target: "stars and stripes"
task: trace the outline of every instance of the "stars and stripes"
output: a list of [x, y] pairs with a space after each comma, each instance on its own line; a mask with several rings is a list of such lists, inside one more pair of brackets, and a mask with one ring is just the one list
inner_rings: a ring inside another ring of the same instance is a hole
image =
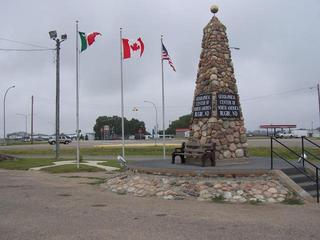
[[175, 72], [176, 70], [170, 57], [167, 50], [162, 42], [162, 61], [165, 60], [167, 60], [169, 64], [172, 68]]

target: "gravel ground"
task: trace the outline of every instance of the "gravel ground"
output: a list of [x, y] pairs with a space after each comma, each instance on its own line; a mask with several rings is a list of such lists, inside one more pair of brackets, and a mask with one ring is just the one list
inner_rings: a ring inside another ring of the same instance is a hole
[[307, 204], [300, 206], [290, 206], [282, 204], [267, 204], [261, 205], [239, 204], [223, 204], [191, 200], [177, 201], [169, 201], [157, 198], [141, 198], [128, 195], [118, 195], [108, 191], [98, 185], [86, 184], [90, 182], [94, 183], [98, 178], [109, 176], [101, 173], [81, 174], [81, 179], [74, 174], [68, 175], [74, 177], [64, 177], [69, 174], [57, 175], [52, 175], [40, 172], [0, 170], [0, 240], [8, 240], [31, 239], [36, 240], [93, 239], [183, 239], [257, 239], [261, 240], [280, 239], [318, 239], [320, 215], [319, 204]]

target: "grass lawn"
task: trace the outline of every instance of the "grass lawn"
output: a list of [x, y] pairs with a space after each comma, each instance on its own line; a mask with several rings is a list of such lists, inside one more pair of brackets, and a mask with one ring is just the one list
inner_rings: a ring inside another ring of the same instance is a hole
[[105, 170], [95, 167], [84, 165], [80, 164], [79, 169], [77, 168], [76, 164], [69, 164], [65, 165], [59, 166], [45, 168], [41, 170], [50, 173], [64, 173], [81, 172], [92, 172], [105, 171]]
[[34, 159], [28, 158], [24, 158], [26, 159], [7, 160], [0, 160], [0, 168], [4, 169], [15, 170], [27, 170], [30, 168], [35, 167], [39, 167], [49, 165], [51, 165], [54, 160], [53, 159], [43, 158], [38, 158]]
[[[111, 146], [106, 146], [102, 147], [87, 147], [81, 148], [81, 156], [116, 156], [121, 154], [122, 150], [121, 146], [117, 147]], [[162, 146], [128, 146], [125, 151], [127, 156], [162, 156], [163, 152]], [[54, 156], [54, 152], [50, 149], [10, 149], [6, 150], [1, 150], [0, 153], [4, 154], [13, 155], [47, 155], [51, 158], [55, 157]], [[270, 157], [270, 147], [248, 147], [248, 152], [250, 157]], [[287, 159], [297, 160], [298, 157], [282, 147], [275, 147], [274, 150], [279, 154]], [[62, 158], [72, 158], [76, 156], [76, 149], [67, 148], [69, 149], [61, 149], [60, 153]], [[320, 149], [310, 148], [305, 149], [317, 156], [320, 156]], [[166, 149], [168, 157], [173, 150], [175, 146], [169, 146]], [[299, 147], [293, 147], [292, 149], [298, 154], [300, 154], [301, 148]], [[308, 157], [308, 160], [313, 160], [310, 154], [307, 153]]]
[[[103, 155], [116, 156], [120, 155], [122, 152], [122, 146], [113, 147], [115, 146], [106, 146], [104, 147], [89, 147], [91, 148], [85, 147], [81, 148], [81, 155], [88, 155], [99, 156]], [[161, 156], [163, 152], [162, 146], [136, 146], [132, 147], [126, 147], [126, 155], [135, 156], [147, 155], [148, 156]], [[26, 155], [30, 154], [35, 155], [50, 155], [54, 156], [54, 153], [52, 149], [9, 149], [5, 150], [1, 150], [0, 153], [4, 154], [13, 155]], [[61, 155], [76, 155], [76, 148], [68, 148], [66, 149], [61, 149], [60, 151]], [[168, 153], [171, 153], [176, 146], [167, 146], [166, 149]]]
[[[270, 148], [268, 147], [249, 147], [248, 150], [249, 156], [252, 157], [270, 157], [271, 155]], [[293, 153], [282, 147], [278, 147], [274, 148], [274, 152], [275, 152], [286, 159], [291, 160], [297, 160], [299, 157]], [[310, 148], [305, 148], [306, 151], [310, 152], [314, 155], [316, 156], [320, 156], [320, 149]], [[290, 148], [294, 151], [299, 155], [301, 154], [301, 148], [297, 147], [292, 147], [294, 148]], [[313, 157], [310, 154], [306, 153], [308, 156], [307, 160], [318, 160]], [[278, 158], [276, 157], [278, 156], [274, 155], [275, 158]]]
[[[20, 140], [21, 141], [17, 140], [11, 140], [7, 139], [6, 141], [6, 145], [8, 146], [13, 145], [31, 145], [31, 141], [29, 141], [25, 142]], [[34, 144], [48, 144], [48, 142], [46, 141], [35, 141], [34, 139]]]

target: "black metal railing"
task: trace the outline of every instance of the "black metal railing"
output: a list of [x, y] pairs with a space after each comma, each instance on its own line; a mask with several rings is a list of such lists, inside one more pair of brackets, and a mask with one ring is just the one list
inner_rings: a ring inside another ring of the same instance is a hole
[[[312, 146], [317, 148], [320, 149], [320, 145], [319, 145], [310, 139], [306, 137], [302, 136], [301, 139], [301, 143], [302, 155], [304, 155], [306, 153], [311, 156], [316, 160], [320, 161], [320, 158], [310, 151], [305, 148], [305, 141], [306, 141], [311, 144], [312, 144]], [[302, 163], [304, 167], [304, 159], [302, 159]]]
[[[279, 158], [287, 163], [293, 167], [299, 172], [305, 176], [313, 182], [317, 183], [316, 184], [317, 192], [317, 203], [319, 203], [319, 167], [305, 158], [303, 152], [304, 154], [303, 150], [301, 155], [300, 155], [293, 150], [282, 143], [278, 140], [273, 137], [271, 137], [271, 171], [274, 167], [274, 155], [278, 156]], [[305, 171], [298, 167], [290, 161], [285, 158], [275, 151], [273, 141], [274, 143], [274, 141], [279, 144], [291, 153], [299, 158], [301, 158], [303, 163], [303, 168], [306, 161], [310, 166], [314, 167], [315, 171], [315, 177], [311, 175], [310, 175]]]

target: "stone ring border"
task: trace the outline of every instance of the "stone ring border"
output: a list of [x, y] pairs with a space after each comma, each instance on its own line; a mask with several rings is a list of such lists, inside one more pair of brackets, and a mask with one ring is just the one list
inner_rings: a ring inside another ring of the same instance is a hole
[[285, 174], [280, 170], [229, 170], [198, 170], [190, 171], [186, 170], [168, 169], [160, 168], [138, 167], [128, 167], [127, 171], [130, 171], [134, 173], [156, 175], [160, 175], [170, 177], [194, 177], [213, 178], [222, 177], [226, 178], [249, 177], [253, 178], [261, 176], [267, 174], [271, 175], [273, 179], [277, 179], [285, 186], [292, 191], [294, 191], [300, 197], [304, 200], [309, 203], [315, 203], [315, 199], [312, 196], [293, 181]]

